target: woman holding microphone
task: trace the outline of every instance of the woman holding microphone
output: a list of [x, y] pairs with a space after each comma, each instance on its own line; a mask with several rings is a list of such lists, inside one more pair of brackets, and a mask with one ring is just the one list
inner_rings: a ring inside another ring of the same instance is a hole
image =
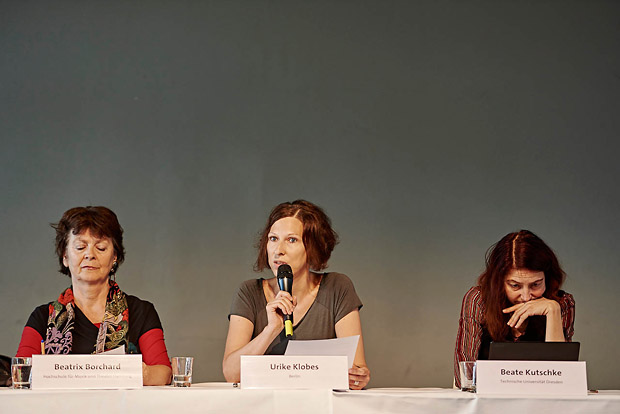
[[229, 317], [229, 328], [223, 362], [223, 373], [228, 382], [240, 381], [240, 355], [284, 354], [288, 341], [284, 328], [284, 315], [293, 315], [293, 339], [326, 339], [360, 335], [353, 368], [349, 370], [349, 385], [351, 389], [361, 389], [367, 385], [370, 379], [370, 373], [365, 360], [359, 309], [363, 306], [349, 278], [342, 274], [323, 271], [339, 238], [331, 226], [331, 221], [321, 208], [307, 201], [297, 200], [280, 204], [273, 209], [261, 234], [255, 270], [260, 271], [269, 268], [275, 277], [281, 265], [290, 265], [293, 275], [292, 295], [278, 288], [277, 277], [253, 279], [243, 282], [234, 296]]

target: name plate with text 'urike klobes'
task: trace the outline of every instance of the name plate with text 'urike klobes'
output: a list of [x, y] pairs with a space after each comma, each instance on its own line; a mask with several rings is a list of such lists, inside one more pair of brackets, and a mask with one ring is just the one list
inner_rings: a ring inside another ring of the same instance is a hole
[[141, 355], [33, 355], [32, 362], [32, 389], [118, 389], [141, 388], [143, 380], [142, 375], [142, 360]]
[[348, 389], [348, 362], [346, 356], [241, 356], [241, 389], [255, 389], [259, 388], [270, 389]]
[[503, 361], [499, 360], [489, 361], [480, 361], [476, 362], [476, 392], [480, 395], [502, 394], [517, 395], [546, 395], [587, 396], [587, 388], [586, 365], [585, 361]]

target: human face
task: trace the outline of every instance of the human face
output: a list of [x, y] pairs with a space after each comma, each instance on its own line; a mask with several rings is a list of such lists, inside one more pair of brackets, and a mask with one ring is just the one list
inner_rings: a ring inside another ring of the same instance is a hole
[[109, 237], [98, 238], [91, 234], [89, 229], [79, 234], [70, 233], [65, 254], [63, 257], [63, 264], [69, 268], [73, 282], [100, 283], [107, 280], [110, 271], [116, 258], [112, 241]]
[[524, 303], [542, 297], [546, 289], [544, 272], [528, 270], [529, 269], [513, 269], [506, 275], [505, 282], [505, 291], [508, 299], [511, 304], [515, 304]]
[[290, 265], [293, 271], [293, 275], [296, 276], [308, 271], [309, 269], [305, 247], [302, 240], [303, 226], [302, 222], [296, 218], [292, 217], [288, 217], [277, 220], [272, 226], [268, 235], [267, 250], [269, 265], [275, 276], [280, 265], [285, 264]]

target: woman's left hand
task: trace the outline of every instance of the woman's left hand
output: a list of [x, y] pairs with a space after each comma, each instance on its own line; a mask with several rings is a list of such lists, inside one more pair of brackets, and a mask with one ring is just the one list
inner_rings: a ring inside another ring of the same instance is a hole
[[369, 369], [365, 366], [359, 366], [355, 365], [348, 371], [349, 377], [349, 385], [350, 389], [355, 390], [359, 390], [365, 387], [369, 383], [370, 377], [370, 373]]
[[525, 322], [528, 317], [536, 315], [542, 315], [546, 316], [555, 312], [560, 313], [560, 307], [558, 302], [543, 297], [526, 302], [517, 304], [508, 308], [503, 309], [503, 313], [513, 313], [507, 324], [511, 327], [517, 329]]
[[143, 381], [143, 385], [166, 385], [170, 384], [172, 376], [172, 372], [171, 368], [165, 365], [148, 365], [143, 362], [142, 363]]

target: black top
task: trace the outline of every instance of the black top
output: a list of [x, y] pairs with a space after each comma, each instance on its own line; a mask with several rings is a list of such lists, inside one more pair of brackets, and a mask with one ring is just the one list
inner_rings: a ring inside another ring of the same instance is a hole
[[[141, 353], [138, 341], [142, 335], [152, 329], [158, 328], [163, 329], [157, 313], [152, 303], [140, 299], [131, 295], [126, 295], [129, 314], [129, 328], [127, 338], [128, 343], [126, 353]], [[78, 306], [74, 306], [75, 314], [72, 347], [71, 354], [90, 354], [94, 352], [99, 328], [92, 323], [83, 313]], [[45, 304], [35, 308], [25, 325], [37, 330], [43, 339], [46, 337], [46, 333], [49, 315], [49, 304]]]

